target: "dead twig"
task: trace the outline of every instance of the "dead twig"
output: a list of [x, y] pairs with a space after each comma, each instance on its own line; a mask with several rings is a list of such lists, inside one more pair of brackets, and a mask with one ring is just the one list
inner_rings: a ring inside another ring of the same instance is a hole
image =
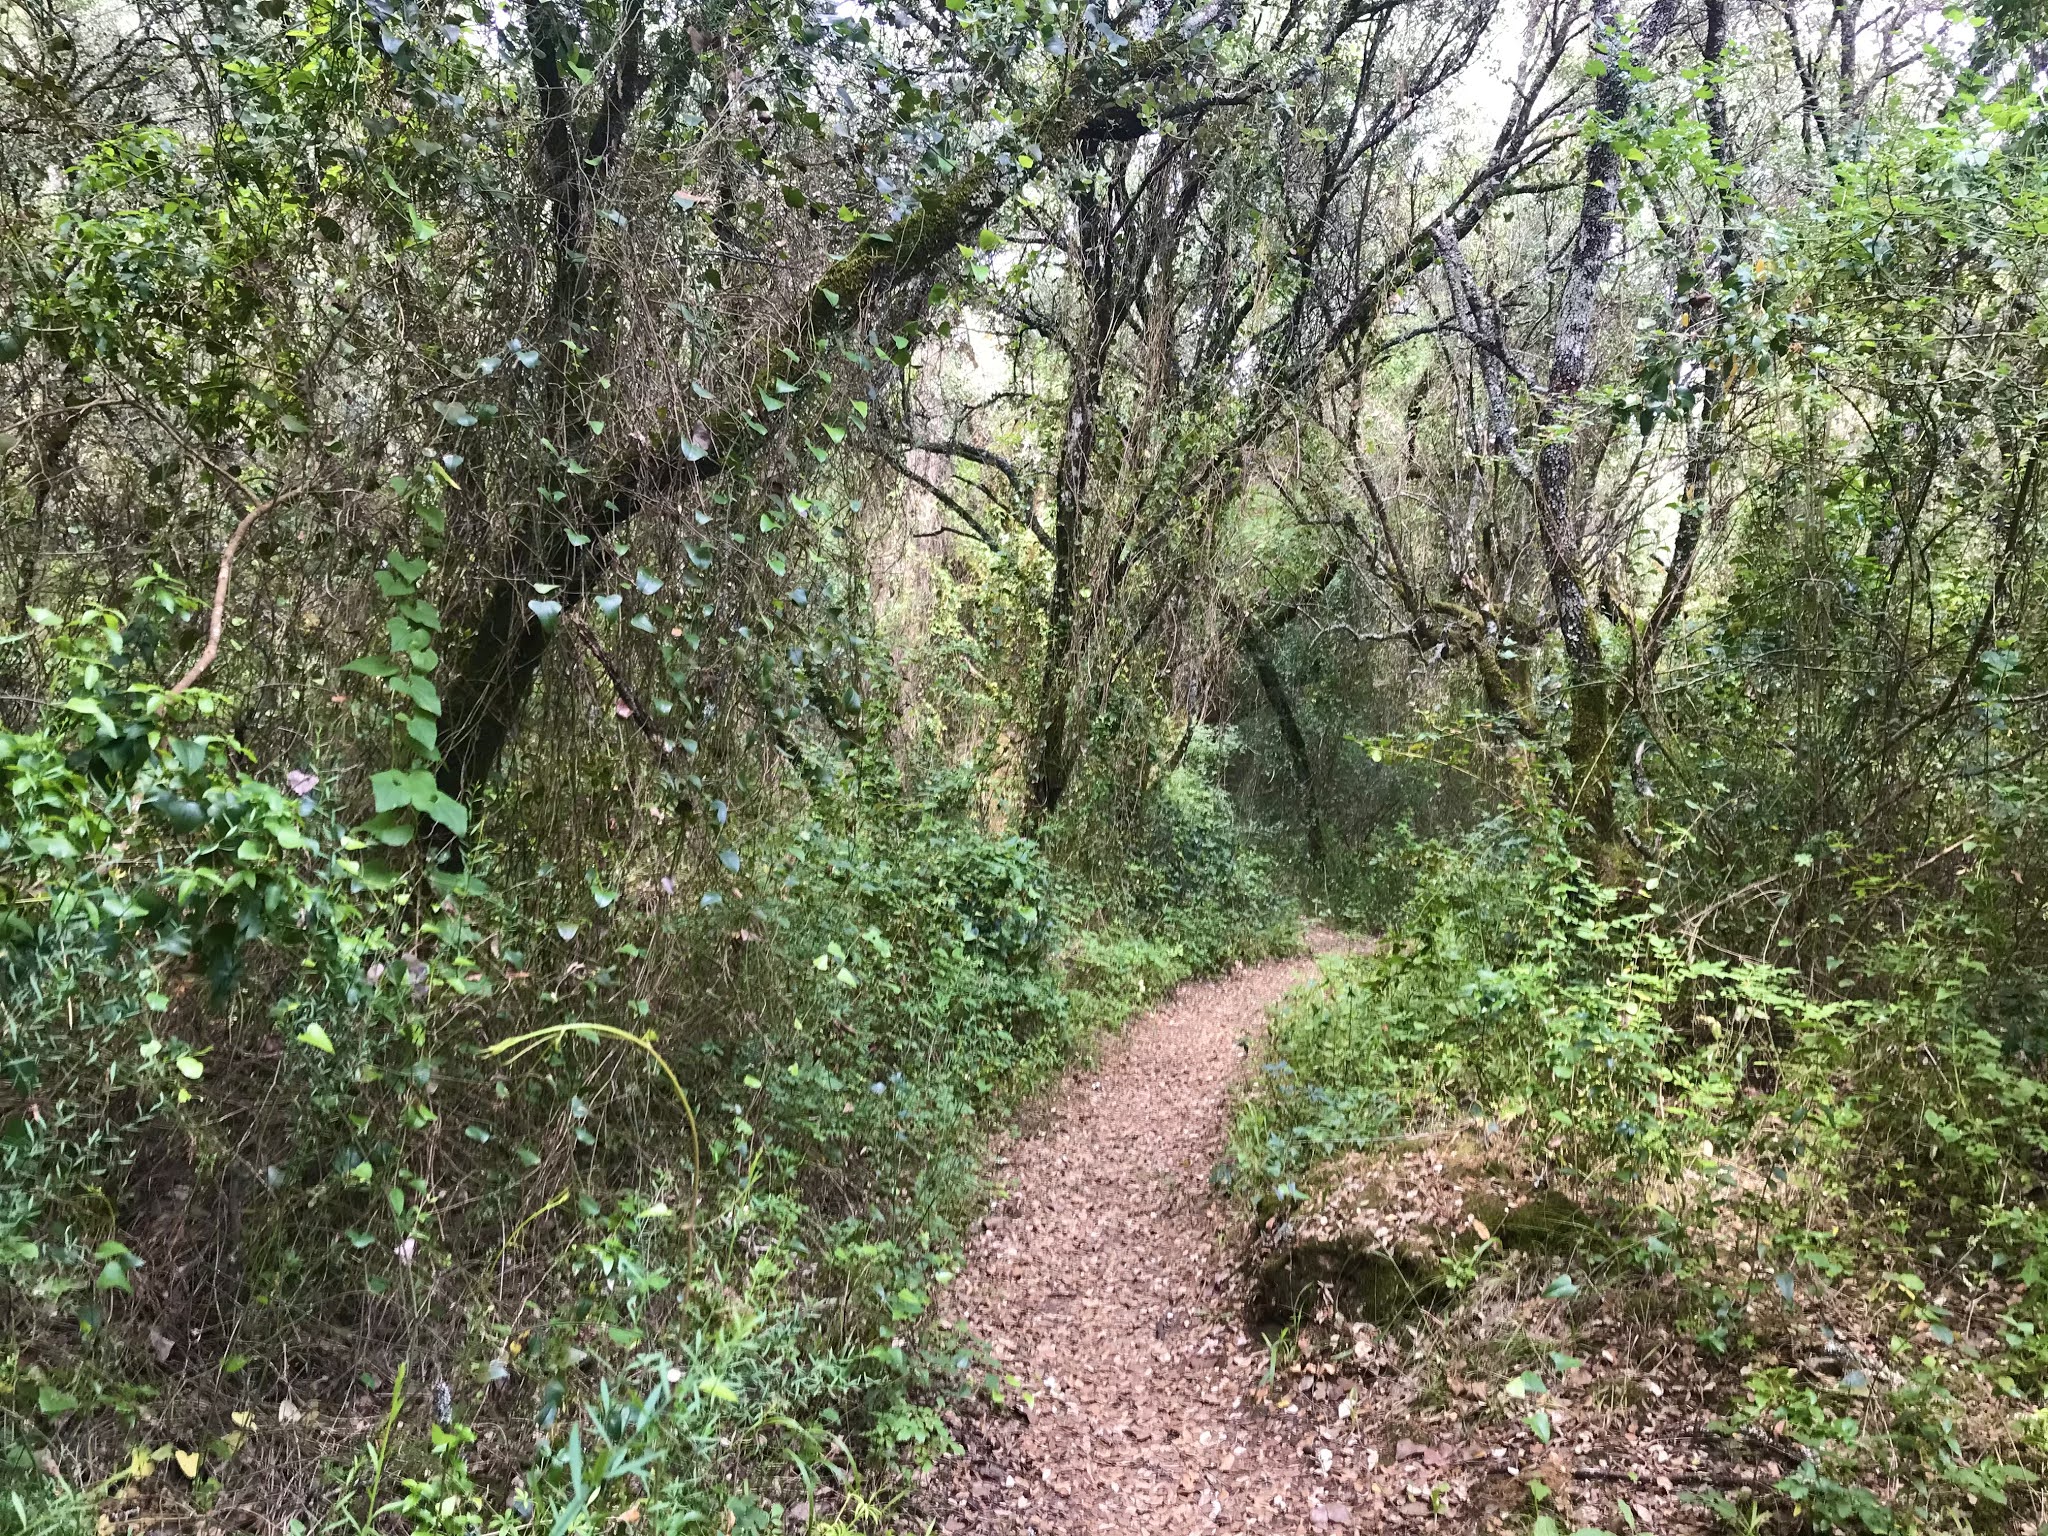
[[249, 530], [262, 515], [305, 493], [302, 488], [283, 493], [251, 505], [234, 528], [223, 549], [217, 575], [206, 643], [190, 668], [167, 692], [166, 697], [175, 697], [193, 686], [217, 657], [223, 632], [235, 558], [239, 545]]
[[572, 629], [591, 657], [604, 673], [614, 690], [624, 718], [630, 719], [659, 756], [668, 756], [673, 750], [672, 744], [664, 738], [626, 680], [622, 670], [600, 641], [581, 613], [573, 613], [570, 619]]

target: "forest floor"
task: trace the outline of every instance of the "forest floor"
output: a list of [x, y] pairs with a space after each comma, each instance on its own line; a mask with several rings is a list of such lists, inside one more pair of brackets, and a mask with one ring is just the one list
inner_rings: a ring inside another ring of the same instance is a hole
[[[1382, 1328], [1359, 1330], [1321, 1358], [1292, 1336], [1276, 1347], [1250, 1319], [1259, 1266], [1274, 1244], [1210, 1184], [1241, 1082], [1258, 1056], [1267, 1010], [1291, 989], [1317, 979], [1316, 959], [1264, 963], [1187, 988], [1136, 1021], [1091, 1070], [1080, 1071], [994, 1159], [1000, 1194], [969, 1243], [963, 1272], [950, 1288], [947, 1318], [992, 1353], [1006, 1391], [948, 1416], [963, 1451], [940, 1465], [916, 1500], [915, 1514], [939, 1532], [1023, 1536], [1123, 1533], [1526, 1530], [1533, 1515], [1553, 1511], [1563, 1526], [1677, 1533], [1710, 1524], [1697, 1490], [1718, 1487], [1747, 1502], [1785, 1469], [1777, 1462], [1735, 1467], [1704, 1429], [1728, 1386], [1652, 1316], [1627, 1327], [1596, 1313], [1572, 1327], [1534, 1269], [1508, 1295]], [[1353, 1197], [1351, 1217], [1374, 1229], [1470, 1221], [1471, 1204], [1498, 1188], [1440, 1138], [1406, 1138], [1378, 1163], [1373, 1196]], [[1520, 1420], [1527, 1403], [1484, 1382], [1520, 1370], [1498, 1347], [1584, 1346], [1588, 1326], [1620, 1346], [1583, 1360], [1559, 1353], [1549, 1407], [1558, 1434], [1539, 1438]], [[1317, 933], [1313, 946], [1326, 954], [1346, 941]]]
[[1047, 1111], [1042, 1129], [1019, 1138], [996, 1163], [1004, 1195], [992, 1205], [950, 1295], [956, 1321], [990, 1346], [1003, 1373], [1018, 1382], [1005, 1401], [955, 1426], [967, 1452], [944, 1466], [928, 1491], [927, 1511], [946, 1532], [1183, 1532], [1199, 1528], [1286, 1530], [1350, 1525], [1366, 1448], [1333, 1417], [1336, 1402], [1273, 1405], [1261, 1400], [1269, 1353], [1244, 1325], [1241, 1276], [1227, 1236], [1243, 1223], [1213, 1198], [1208, 1174], [1222, 1151], [1229, 1104], [1270, 1005], [1317, 973], [1313, 959], [1260, 965], [1189, 987], [1135, 1022], [1095, 1069], [1073, 1078]]

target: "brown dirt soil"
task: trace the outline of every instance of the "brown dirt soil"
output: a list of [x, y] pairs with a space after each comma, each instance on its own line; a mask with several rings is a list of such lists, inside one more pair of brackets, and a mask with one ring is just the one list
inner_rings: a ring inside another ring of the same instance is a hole
[[1317, 971], [1313, 960], [1265, 964], [1188, 988], [1136, 1022], [1096, 1070], [1073, 1079], [1052, 1107], [1046, 1130], [1017, 1142], [997, 1164], [1006, 1193], [970, 1243], [965, 1270], [950, 1292], [951, 1317], [990, 1345], [1004, 1374], [1017, 1380], [1002, 1407], [956, 1427], [968, 1453], [944, 1465], [926, 1493], [926, 1511], [944, 1532], [1156, 1532], [1341, 1529], [1354, 1523], [1349, 1489], [1369, 1452], [1333, 1416], [1336, 1403], [1272, 1406], [1257, 1400], [1268, 1354], [1244, 1328], [1242, 1281], [1226, 1238], [1242, 1224], [1210, 1197], [1209, 1173], [1222, 1149], [1230, 1096], [1271, 1004]]

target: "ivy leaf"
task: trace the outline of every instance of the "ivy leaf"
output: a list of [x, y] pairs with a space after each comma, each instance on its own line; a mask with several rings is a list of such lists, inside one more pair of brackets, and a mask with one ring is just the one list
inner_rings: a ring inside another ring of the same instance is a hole
[[438, 717], [443, 712], [438, 692], [431, 681], [424, 677], [416, 675], [403, 675], [387, 679], [387, 688], [408, 699], [417, 707], [427, 713]]
[[175, 830], [182, 832], [194, 831], [206, 822], [206, 811], [198, 802], [160, 789], [145, 802], [152, 813]]
[[429, 759], [439, 760], [437, 722], [430, 716], [414, 715], [407, 718], [406, 729], [408, 735]]
[[433, 775], [423, 770], [403, 770], [393, 769], [374, 774], [371, 779], [375, 808], [380, 813], [406, 808], [421, 808], [421, 802], [433, 796], [436, 789]]
[[404, 846], [412, 841], [414, 834], [414, 824], [411, 818], [405, 815], [398, 808], [378, 814], [362, 828], [372, 838], [382, 845], [393, 847]]
[[446, 794], [436, 791], [418, 808], [432, 819], [446, 828], [457, 837], [466, 836], [469, 828], [469, 814], [466, 807]]

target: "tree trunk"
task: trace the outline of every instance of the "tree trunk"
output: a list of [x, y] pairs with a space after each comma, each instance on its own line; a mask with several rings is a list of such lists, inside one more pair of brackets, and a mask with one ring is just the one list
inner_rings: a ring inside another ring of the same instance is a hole
[[1311, 858], [1319, 865], [1325, 860], [1326, 848], [1312, 757], [1288, 690], [1263, 636], [1249, 627], [1241, 633], [1240, 644], [1252, 666], [1267, 701], [1272, 710], [1302, 794], [1307, 820], [1307, 844]]
[[1111, 217], [1091, 186], [1077, 198], [1077, 255], [1084, 296], [1083, 330], [1073, 354], [1065, 425], [1055, 483], [1052, 590], [1049, 598], [1046, 648], [1039, 685], [1038, 740], [1027, 786], [1026, 824], [1035, 828], [1056, 810], [1067, 788], [1072, 766], [1071, 719], [1076, 667], [1076, 636], [1086, 528], [1087, 503], [1102, 385], [1116, 316]]
[[[1617, 680], [1606, 665], [1591, 580], [1584, 568], [1582, 509], [1575, 503], [1575, 440], [1580, 424], [1579, 399], [1589, 379], [1598, 296], [1617, 233], [1622, 164], [1619, 146], [1602, 134], [1587, 145], [1580, 216], [1560, 298], [1546, 398], [1539, 419], [1540, 448], [1535, 466], [1537, 523], [1545, 568], [1570, 677], [1567, 695], [1571, 724], [1565, 750], [1569, 768], [1566, 804], [1581, 826], [1581, 849], [1598, 880], [1613, 884], [1623, 866], [1623, 848], [1615, 804], [1613, 748], [1617, 718]], [[1646, 56], [1661, 43], [1673, 10], [1668, 0], [1659, 0], [1644, 18], [1631, 47], [1620, 31], [1617, 0], [1597, 0], [1593, 21], [1593, 56], [1604, 65], [1594, 88], [1596, 124], [1619, 124], [1629, 113], [1632, 94], [1631, 55]]]
[[[1663, 649], [1688, 599], [1711, 493], [1713, 468], [1720, 453], [1733, 369], [1729, 364], [1711, 356], [1706, 359], [1700, 392], [1700, 417], [1688, 444], [1682, 495], [1670, 559], [1660, 595], [1641, 636], [1634, 688], [1639, 709], [1655, 710], [1654, 678]], [[1729, 140], [1723, 70], [1726, 36], [1726, 0], [1706, 0], [1705, 33], [1701, 56], [1705, 66], [1704, 107], [1712, 152], [1722, 174], [1716, 193], [1719, 218], [1718, 243], [1691, 305], [1691, 332], [1710, 347], [1719, 322], [1719, 291], [1740, 260], [1742, 237], [1737, 167]]]
[[[926, 199], [883, 240], [864, 239], [821, 274], [800, 311], [763, 342], [760, 365], [741, 401], [627, 453], [591, 477], [552, 530], [517, 538], [495, 561], [495, 576], [447, 696], [438, 783], [443, 792], [465, 802], [490, 778], [524, 709], [556, 628], [595, 588], [610, 558], [609, 537], [636, 517], [644, 501], [661, 499], [749, 460], [786, 431], [806, 400], [802, 394], [762, 422], [748, 408], [762, 388], [772, 391], [777, 371], [789, 372], [783, 353], [815, 357], [826, 340], [870, 318], [891, 293], [919, 290], [962, 243], [969, 242], [1013, 191], [1013, 172], [990, 153], [968, 166], [951, 186]], [[1130, 69], [1111, 81], [1080, 74], [1075, 86], [1019, 126], [1020, 137], [1052, 154], [1082, 144], [1137, 137], [1144, 125], [1112, 106], [1116, 90], [1168, 68], [1187, 36], [1179, 33], [1130, 49]], [[560, 611], [544, 617], [529, 604], [537, 583], [553, 584]]]

